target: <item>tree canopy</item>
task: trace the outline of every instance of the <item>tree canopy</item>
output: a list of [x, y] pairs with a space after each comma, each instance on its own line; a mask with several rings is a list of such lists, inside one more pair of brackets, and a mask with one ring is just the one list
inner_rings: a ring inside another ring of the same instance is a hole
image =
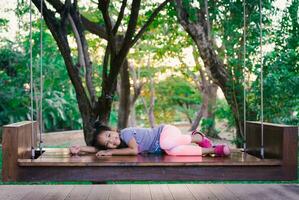
[[[246, 37], [245, 69], [243, 47], [244, 37], [243, 2], [224, 0], [219, 1], [187, 0], [143, 2], [139, 0], [127, 1], [87, 1], [86, 5], [79, 1], [45, 0], [44, 4], [43, 21], [38, 18], [41, 1], [33, 0], [36, 7], [33, 8], [33, 47], [34, 83], [30, 86], [29, 67], [29, 5], [23, 0], [16, 5], [14, 12], [20, 24], [15, 40], [10, 41], [1, 34], [8, 31], [9, 17], [0, 19], [1, 32], [0, 67], [0, 121], [1, 125], [30, 119], [30, 87], [34, 87], [35, 95], [34, 108], [36, 113], [39, 93], [40, 34], [39, 27], [43, 26], [44, 103], [43, 110], [44, 126], [46, 131], [83, 128], [87, 144], [92, 134], [92, 124], [97, 120], [116, 126], [123, 112], [121, 127], [128, 126], [129, 116], [134, 115], [137, 125], [146, 125], [150, 123], [148, 113], [150, 107], [156, 124], [168, 122], [185, 121], [190, 123], [194, 121], [206, 99], [208, 84], [216, 84], [224, 94], [225, 99], [218, 97], [213, 106], [211, 119], [215, 117], [220, 120], [226, 119], [230, 125], [242, 131], [243, 101], [243, 90], [246, 89], [247, 120], [260, 120], [260, 87], [259, 38], [260, 30], [258, 1], [246, 1], [245, 19]], [[272, 1], [263, 2], [264, 89], [264, 111], [265, 121], [270, 122], [290, 124], [299, 124], [299, 50], [298, 0], [291, 0], [282, 10]], [[208, 123], [209, 117], [202, 119], [203, 126]]]

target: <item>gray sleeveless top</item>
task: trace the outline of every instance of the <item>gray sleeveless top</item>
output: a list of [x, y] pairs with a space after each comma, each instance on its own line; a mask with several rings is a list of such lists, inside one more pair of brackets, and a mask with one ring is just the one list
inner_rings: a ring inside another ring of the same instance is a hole
[[160, 126], [153, 128], [136, 128], [134, 127], [126, 128], [120, 131], [120, 137], [128, 146], [129, 141], [133, 138], [135, 139], [138, 145], [138, 152], [141, 153], [161, 153], [162, 151], [159, 144], [161, 132], [162, 132], [164, 125], [160, 125]]

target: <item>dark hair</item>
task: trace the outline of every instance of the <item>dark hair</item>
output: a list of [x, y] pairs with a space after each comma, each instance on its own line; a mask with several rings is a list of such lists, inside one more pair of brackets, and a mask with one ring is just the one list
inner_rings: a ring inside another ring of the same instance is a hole
[[[100, 145], [97, 140], [98, 136], [104, 132], [105, 131], [112, 131], [112, 130], [109, 126], [105, 125], [98, 121], [96, 121], [94, 125], [94, 128], [95, 130], [93, 134], [93, 137], [92, 144], [90, 144], [99, 150], [107, 150], [107, 147], [103, 145]], [[117, 148], [117, 149], [124, 148], [128, 147], [126, 143], [121, 139], [120, 138], [121, 143], [120, 144]], [[118, 131], [117, 131], [118, 133], [120, 132]]]

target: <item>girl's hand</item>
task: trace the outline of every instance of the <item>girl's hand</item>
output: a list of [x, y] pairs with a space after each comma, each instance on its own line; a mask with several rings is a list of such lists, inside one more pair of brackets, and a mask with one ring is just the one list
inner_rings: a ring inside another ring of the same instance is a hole
[[80, 150], [80, 146], [76, 145], [72, 146], [69, 148], [71, 154], [75, 155], [79, 154]]
[[96, 158], [97, 156], [98, 158], [104, 156], [112, 156], [112, 155], [111, 151], [107, 150], [100, 150], [102, 151], [98, 151], [96, 154]]

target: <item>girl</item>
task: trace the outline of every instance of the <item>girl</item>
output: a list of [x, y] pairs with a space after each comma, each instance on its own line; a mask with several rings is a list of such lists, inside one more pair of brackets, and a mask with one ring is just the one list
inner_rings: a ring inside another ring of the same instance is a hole
[[[226, 145], [220, 145], [212, 146], [211, 141], [198, 131], [193, 131], [191, 135], [183, 135], [177, 127], [170, 125], [161, 125], [155, 128], [125, 128], [119, 132], [113, 130], [109, 127], [96, 122], [95, 127], [95, 134], [92, 142], [92, 146], [82, 146], [84, 147], [74, 146], [70, 147], [70, 154], [78, 154], [81, 152], [96, 153], [96, 157], [118, 155], [136, 155], [140, 153], [165, 153], [169, 155], [188, 156], [200, 156], [213, 153], [219, 156], [228, 156], [230, 153], [230, 148]], [[192, 142], [198, 145], [191, 145]]]

